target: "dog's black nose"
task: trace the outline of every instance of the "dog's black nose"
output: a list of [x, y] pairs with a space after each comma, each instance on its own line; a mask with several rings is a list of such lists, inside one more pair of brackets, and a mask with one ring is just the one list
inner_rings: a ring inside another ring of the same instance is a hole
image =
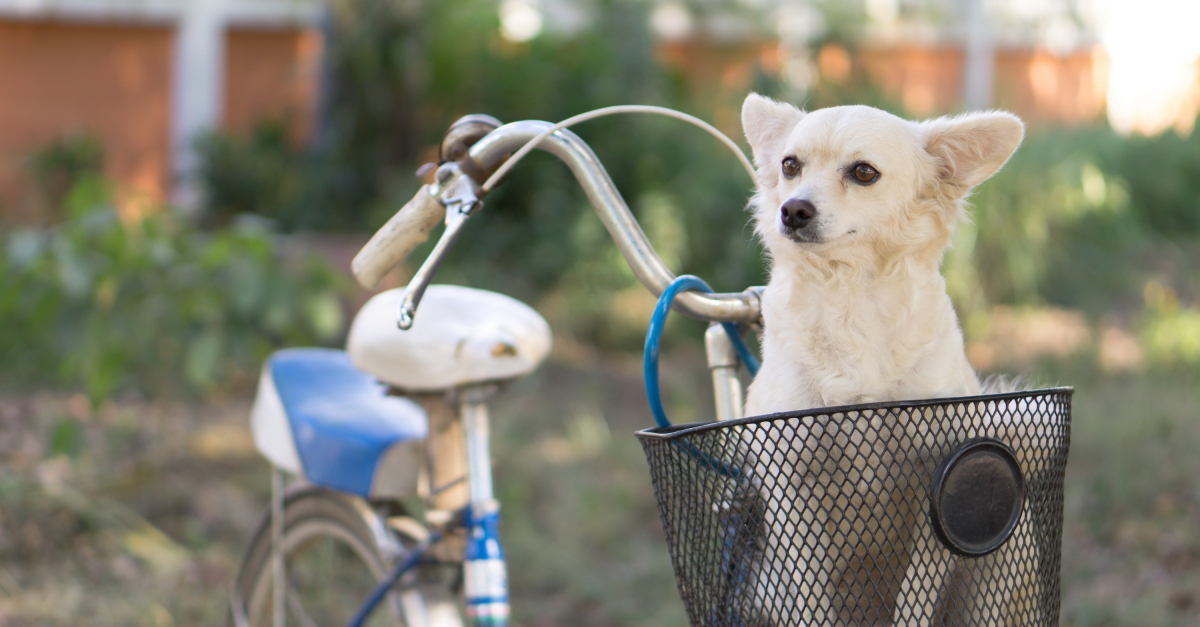
[[781, 206], [781, 216], [783, 225], [788, 229], [797, 230], [801, 229], [808, 225], [817, 212], [815, 207], [810, 201], [801, 199], [789, 199]]

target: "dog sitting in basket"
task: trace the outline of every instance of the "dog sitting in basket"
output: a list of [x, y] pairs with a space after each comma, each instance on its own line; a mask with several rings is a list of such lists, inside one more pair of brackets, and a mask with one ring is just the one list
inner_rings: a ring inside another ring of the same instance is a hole
[[[772, 274], [763, 298], [762, 366], [748, 392], [747, 416], [871, 402], [979, 395], [982, 386], [965, 355], [963, 336], [939, 269], [971, 190], [998, 171], [1019, 146], [1025, 130], [1020, 119], [1006, 112], [985, 112], [913, 122], [867, 106], [840, 106], [808, 112], [752, 93], [743, 105], [742, 120], [757, 170], [757, 192], [751, 203], [757, 233], [769, 252]], [[1007, 573], [968, 577], [931, 553], [943, 550], [929, 529], [925, 501], [895, 470], [931, 463], [919, 444], [906, 447], [851, 439], [852, 427], [810, 422], [790, 441], [766, 440], [754, 444], [758, 459], [775, 474], [761, 481], [764, 529], [746, 595], [753, 594], [756, 615], [746, 622], [774, 625], [937, 625], [949, 614], [944, 598], [971, 599], [970, 587]], [[846, 420], [883, 422], [858, 433], [911, 436], [921, 428], [915, 421], [944, 419], [918, 411], [909, 418], [858, 411]], [[847, 460], [854, 459], [853, 466], [839, 471], [851, 479], [835, 491], [811, 478]], [[839, 450], [851, 446], [880, 451], [873, 468], [869, 456], [840, 455]], [[795, 444], [822, 438], [830, 444], [817, 451]], [[987, 610], [956, 607], [986, 624]], [[850, 535], [859, 539], [852, 544], [838, 539]]]

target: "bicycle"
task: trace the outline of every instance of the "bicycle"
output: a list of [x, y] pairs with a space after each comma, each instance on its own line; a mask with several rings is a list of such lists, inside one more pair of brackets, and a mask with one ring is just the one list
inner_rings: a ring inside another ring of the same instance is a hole
[[[637, 277], [657, 296], [676, 279], [656, 253], [593, 151], [565, 126], [599, 115], [630, 112], [666, 113], [713, 131], [734, 150], [752, 176], [751, 165], [734, 143], [701, 120], [653, 107], [626, 106], [593, 112], [556, 124], [528, 121], [503, 125], [488, 116], [470, 115], [454, 123], [443, 138], [435, 183], [427, 185], [378, 232], [354, 260], [354, 274], [368, 288], [399, 263], [443, 221], [445, 230], [406, 288], [375, 295], [355, 317], [346, 352], [323, 349], [287, 349], [272, 356], [264, 367], [251, 419], [256, 446], [272, 464], [271, 508], [252, 538], [231, 594], [231, 624], [280, 626], [290, 618], [307, 627], [343, 623], [347, 608], [361, 609], [350, 623], [361, 623], [375, 601], [388, 601], [372, 618], [380, 624], [445, 627], [463, 624], [463, 613], [472, 624], [506, 625], [508, 616], [506, 568], [498, 534], [499, 508], [493, 497], [488, 444], [488, 402], [506, 383], [532, 371], [550, 350], [550, 328], [533, 309], [502, 295], [466, 288], [429, 285], [436, 270], [484, 196], [521, 157], [536, 147], [560, 157], [576, 176]], [[738, 352], [720, 326], [711, 327], [705, 338], [719, 420], [741, 418], [742, 389], [737, 377]], [[723, 294], [680, 293], [674, 308], [699, 319], [746, 325], [759, 319], [759, 291]], [[426, 507], [421, 520], [400, 501], [417, 496]], [[298, 478], [285, 488], [284, 473]], [[461, 587], [464, 602], [454, 600]]]
[[[759, 322], [761, 288], [714, 294], [698, 277], [675, 277], [659, 258], [594, 153], [567, 126], [593, 117], [622, 112], [663, 112], [705, 128], [732, 148], [753, 179], [753, 169], [736, 144], [701, 120], [653, 107], [627, 106], [597, 110], [554, 124], [534, 120], [503, 125], [486, 115], [461, 118], [444, 135], [436, 177], [378, 231], [354, 260], [353, 272], [369, 288], [444, 222], [446, 228], [407, 286], [374, 296], [355, 317], [346, 351], [289, 348], [274, 355], [264, 367], [251, 419], [256, 446], [272, 464], [271, 510], [255, 533], [231, 593], [231, 623], [282, 627], [290, 616], [306, 627], [372, 623], [425, 627], [509, 624], [507, 569], [499, 535], [500, 509], [492, 490], [487, 404], [507, 383], [533, 370], [550, 350], [550, 328], [534, 310], [506, 296], [468, 288], [430, 285], [434, 274], [483, 198], [525, 154], [538, 147], [558, 157], [572, 170], [635, 275], [659, 300], [645, 344], [647, 396], [659, 427], [640, 432], [680, 593], [692, 624], [735, 627], [751, 624], [801, 625], [900, 624], [1055, 625], [1058, 621], [1063, 479], [1070, 437], [1070, 388], [866, 404], [744, 418], [739, 367], [757, 368], [741, 334]], [[715, 423], [670, 426], [657, 395], [657, 346], [664, 318], [670, 309], [713, 323], [705, 333], [706, 361], [713, 376]], [[825, 588], [821, 595], [790, 589], [782, 600], [761, 582], [788, 570], [812, 574], [804, 589]], [[787, 533], [788, 561], [764, 563], [765, 548]], [[884, 590], [875, 585], [883, 568], [893, 569], [897, 588]], [[790, 451], [806, 464], [784, 463], [763, 451]], [[795, 527], [766, 525], [768, 510]], [[899, 488], [906, 493], [899, 507], [886, 499]], [[913, 558], [912, 543], [922, 543], [921, 559]], [[285, 490], [284, 472], [299, 478]]]

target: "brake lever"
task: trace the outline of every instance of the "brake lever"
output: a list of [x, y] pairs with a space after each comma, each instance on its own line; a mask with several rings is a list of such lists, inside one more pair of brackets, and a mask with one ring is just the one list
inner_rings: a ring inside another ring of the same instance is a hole
[[446, 208], [445, 229], [430, 254], [413, 276], [402, 294], [397, 313], [397, 327], [402, 330], [409, 330], [414, 322], [416, 310], [431, 280], [460, 234], [467, 220], [482, 204], [480, 188], [472, 178], [464, 174], [455, 162], [448, 162], [438, 168], [437, 177], [440, 188], [445, 191], [438, 198]]

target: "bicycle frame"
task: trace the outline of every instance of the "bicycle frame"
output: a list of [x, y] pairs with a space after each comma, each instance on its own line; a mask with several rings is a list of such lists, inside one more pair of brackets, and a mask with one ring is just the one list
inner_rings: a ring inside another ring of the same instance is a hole
[[[463, 523], [468, 535], [464, 556], [464, 593], [469, 623], [474, 626], [507, 627], [510, 610], [505, 556], [499, 534], [500, 506], [493, 493], [487, 405], [469, 392], [458, 408], [466, 447], [470, 500]], [[705, 334], [707, 358], [713, 379], [718, 421], [743, 418], [741, 383], [737, 377], [738, 359], [730, 340], [719, 324], [713, 324]]]
[[481, 400], [469, 399], [462, 404], [460, 417], [463, 423], [468, 458], [470, 501], [464, 523], [468, 535], [464, 555], [464, 592], [469, 622], [474, 625], [502, 626], [508, 624], [509, 607], [506, 563], [499, 535], [500, 509], [493, 492], [487, 406]]

